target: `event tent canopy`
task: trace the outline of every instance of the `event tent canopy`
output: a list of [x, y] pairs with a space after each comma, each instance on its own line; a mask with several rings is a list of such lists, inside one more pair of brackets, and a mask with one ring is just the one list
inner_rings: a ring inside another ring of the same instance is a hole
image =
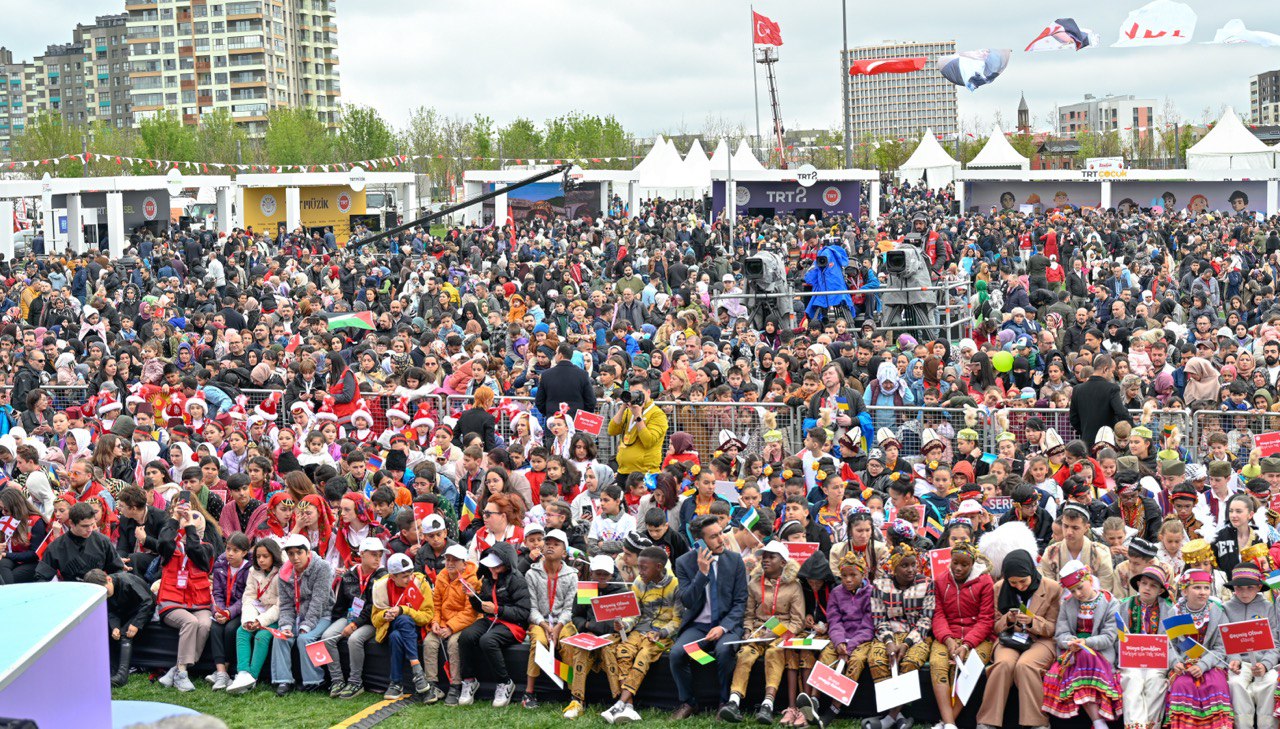
[[702, 184], [704, 189], [709, 189], [711, 178], [711, 164], [699, 140], [695, 139], [688, 153], [685, 157], [683, 164], [686, 172], [692, 179], [697, 180]]
[[667, 198], [692, 197], [705, 189], [707, 183], [701, 182], [686, 170], [685, 165], [673, 143], [658, 136], [648, 154], [633, 170], [639, 182], [643, 198], [663, 197]]
[[720, 138], [717, 143], [716, 147], [709, 161], [710, 169], [713, 172], [722, 172], [727, 170], [731, 156], [727, 142], [724, 138]]
[[1186, 155], [1188, 169], [1268, 169], [1275, 167], [1275, 151], [1260, 140], [1244, 125], [1232, 108], [1228, 107], [1222, 118], [1201, 140], [1187, 150]]
[[899, 180], [915, 182], [924, 178], [931, 189], [944, 187], [953, 181], [961, 165], [942, 148], [931, 127], [924, 132], [921, 141], [907, 161], [899, 168]]
[[1030, 169], [1030, 160], [1016, 151], [1009, 142], [997, 124], [993, 129], [986, 143], [976, 156], [968, 163], [967, 167], [974, 168], [1018, 169], [1026, 171]]
[[737, 150], [733, 155], [732, 160], [733, 170], [735, 173], [741, 171], [761, 171], [765, 169], [763, 165], [759, 162], [752, 152], [745, 139], [741, 140]]

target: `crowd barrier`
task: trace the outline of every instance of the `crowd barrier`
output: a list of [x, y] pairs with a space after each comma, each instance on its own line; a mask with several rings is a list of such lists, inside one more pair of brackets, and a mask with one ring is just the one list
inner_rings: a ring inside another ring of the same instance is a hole
[[[923, 429], [932, 428], [954, 453], [957, 432], [968, 427], [979, 433], [979, 446], [984, 452], [995, 453], [999, 434], [1007, 429], [1021, 444], [1026, 442], [1026, 425], [1033, 416], [1058, 433], [1066, 443], [1080, 436], [1070, 424], [1069, 410], [1048, 408], [1004, 408], [997, 410], [913, 406], [869, 408], [875, 430], [889, 426], [903, 444], [902, 456], [918, 457]], [[773, 412], [787, 452], [794, 453], [804, 446], [804, 418], [799, 409], [773, 402], [742, 403], [660, 401], [656, 403], [668, 416], [668, 429], [664, 441], [664, 453], [669, 447], [671, 434], [682, 431], [692, 434], [695, 448], [705, 459], [718, 449], [722, 431], [729, 431], [747, 444], [748, 451], [759, 452], [763, 444], [763, 412]], [[1195, 459], [1207, 454], [1209, 436], [1216, 432], [1227, 433], [1230, 453], [1244, 461], [1260, 435], [1280, 432], [1280, 413], [1212, 410], [1156, 410], [1149, 412], [1130, 410], [1132, 421], [1150, 427], [1159, 445], [1166, 427], [1176, 426], [1181, 433], [1181, 445]], [[408, 413], [416, 417], [420, 402], [433, 424], [457, 417], [471, 405], [471, 396], [435, 393], [414, 399]], [[541, 423], [532, 397], [502, 397], [495, 410], [497, 434], [504, 443], [512, 442], [514, 417], [521, 411], [532, 411]], [[596, 439], [599, 461], [607, 462], [616, 455], [617, 439], [607, 435], [607, 423], [622, 405], [617, 400], [601, 400], [596, 410], [606, 421]], [[88, 386], [44, 386], [57, 410], [84, 403], [95, 390]], [[387, 427], [386, 411], [400, 400], [395, 394], [364, 394], [376, 430]], [[247, 413], [279, 390], [244, 389]], [[287, 409], [281, 403], [281, 422], [288, 422]]]

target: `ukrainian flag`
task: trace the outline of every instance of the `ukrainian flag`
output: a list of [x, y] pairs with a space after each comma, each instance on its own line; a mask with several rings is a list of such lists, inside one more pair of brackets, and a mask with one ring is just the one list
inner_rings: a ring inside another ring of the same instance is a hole
[[1194, 624], [1194, 621], [1191, 615], [1178, 615], [1169, 617], [1162, 621], [1162, 625], [1170, 639], [1175, 641], [1180, 638], [1198, 635], [1198, 631]]
[[1119, 612], [1113, 614], [1114, 619], [1117, 627], [1118, 635], [1119, 642], [1127, 642], [1127, 633]]

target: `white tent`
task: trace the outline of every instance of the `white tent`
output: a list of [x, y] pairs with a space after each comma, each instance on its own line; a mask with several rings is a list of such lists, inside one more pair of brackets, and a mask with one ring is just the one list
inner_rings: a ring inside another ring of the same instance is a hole
[[712, 155], [709, 162], [711, 172], [722, 172], [727, 170], [731, 155], [725, 138], [720, 138]]
[[1187, 150], [1186, 155], [1188, 169], [1269, 169], [1275, 166], [1275, 151], [1267, 146], [1245, 127], [1232, 108], [1228, 107], [1222, 118], [1201, 140]]
[[976, 156], [968, 163], [967, 168], [986, 168], [1019, 170], [1028, 171], [1030, 166], [1030, 160], [1016, 151], [1009, 142], [997, 124], [993, 129], [986, 143]]
[[684, 160], [684, 167], [686, 172], [691, 178], [700, 182], [705, 190], [710, 188], [711, 170], [711, 164], [699, 140], [695, 139], [689, 151]]
[[925, 131], [919, 144], [911, 156], [900, 168], [898, 174], [900, 180], [913, 182], [924, 179], [931, 188], [939, 188], [944, 187], [953, 181], [961, 165], [942, 148], [931, 127]]
[[658, 136], [651, 150], [639, 164], [634, 168], [643, 198], [663, 197], [668, 198], [688, 198], [700, 193], [701, 186], [696, 178], [688, 173], [673, 143]]
[[766, 168], [756, 159], [745, 139], [740, 141], [738, 149], [733, 155], [732, 160], [733, 170], [735, 173], [741, 171], [762, 171]]

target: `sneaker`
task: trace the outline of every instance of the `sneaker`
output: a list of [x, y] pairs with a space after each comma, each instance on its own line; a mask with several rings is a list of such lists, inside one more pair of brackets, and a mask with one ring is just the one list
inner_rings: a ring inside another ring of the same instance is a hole
[[[216, 691], [225, 689], [231, 684], [231, 678], [226, 672], [217, 672], [212, 675], [212, 690]], [[206, 680], [210, 679], [206, 676]]]
[[277, 697], [283, 697], [290, 693], [294, 690], [292, 683], [277, 683], [275, 693]]
[[621, 711], [615, 716], [613, 724], [623, 724], [631, 722], [637, 722], [641, 721], [641, 717], [635, 709], [633, 705], [629, 704], [624, 704]]
[[346, 682], [344, 685], [343, 691], [336, 697], [342, 700], [346, 700], [351, 699], [365, 692], [364, 691], [363, 686], [359, 683]]
[[759, 707], [756, 713], [756, 719], [758, 724], [766, 726], [771, 726], [773, 723], [773, 709], [772, 704], [762, 703]]
[[459, 705], [460, 693], [460, 687], [457, 685], [451, 685], [444, 699], [444, 704], [447, 706], [455, 706]]
[[196, 687], [190, 680], [187, 672], [185, 671], [179, 673], [175, 673], [173, 681], [173, 687], [181, 692], [187, 692], [194, 691]]
[[347, 684], [341, 680], [336, 680], [332, 682], [329, 694], [330, 698], [338, 698], [346, 687]]
[[170, 668], [167, 672], [158, 679], [158, 682], [164, 687], [169, 688], [173, 686], [173, 681], [177, 671], [177, 667], [175, 666]]
[[522, 697], [521, 706], [526, 709], [535, 709], [539, 708], [539, 703], [535, 694], [527, 693]]
[[479, 680], [471, 679], [462, 681], [458, 705], [470, 705], [474, 703], [475, 696], [478, 690]]
[[515, 687], [513, 681], [509, 680], [507, 682], [497, 685], [495, 689], [495, 694], [491, 705], [498, 708], [504, 707], [508, 705], [514, 693]]
[[[619, 700], [613, 705], [601, 713], [601, 717], [609, 724], [614, 724], [618, 716], [623, 710], [623, 703]], [[579, 706], [576, 701], [570, 705], [571, 708]], [[568, 710], [565, 711], [565, 718], [573, 718], [568, 716]]]
[[438, 702], [445, 697], [445, 693], [437, 686], [435, 684], [431, 684], [423, 697], [423, 703], [430, 705]]
[[402, 698], [405, 694], [403, 689], [399, 683], [390, 683], [384, 694], [384, 699], [393, 700]]
[[816, 701], [806, 693], [802, 692], [797, 695], [795, 703], [795, 707], [809, 723], [814, 724], [818, 723], [817, 708]]
[[218, 676], [220, 672], [215, 672], [205, 676], [204, 680], [209, 683], [215, 683]]
[[412, 666], [412, 680], [414, 692], [418, 694], [426, 694], [429, 688], [433, 688], [433, 685], [429, 684], [423, 670], [419, 664], [418, 666]]
[[583, 707], [576, 699], [571, 701], [562, 713], [562, 717], [566, 719], [575, 719], [581, 716], [583, 712]]
[[246, 671], [242, 671], [237, 673], [235, 677], [226, 688], [226, 693], [232, 695], [239, 695], [245, 693], [253, 688], [256, 684], [256, 679], [254, 679], [252, 674]]
[[739, 705], [731, 701], [724, 704], [720, 709], [718, 713], [718, 718], [723, 721], [731, 723], [740, 723], [743, 719], [743, 715]]

